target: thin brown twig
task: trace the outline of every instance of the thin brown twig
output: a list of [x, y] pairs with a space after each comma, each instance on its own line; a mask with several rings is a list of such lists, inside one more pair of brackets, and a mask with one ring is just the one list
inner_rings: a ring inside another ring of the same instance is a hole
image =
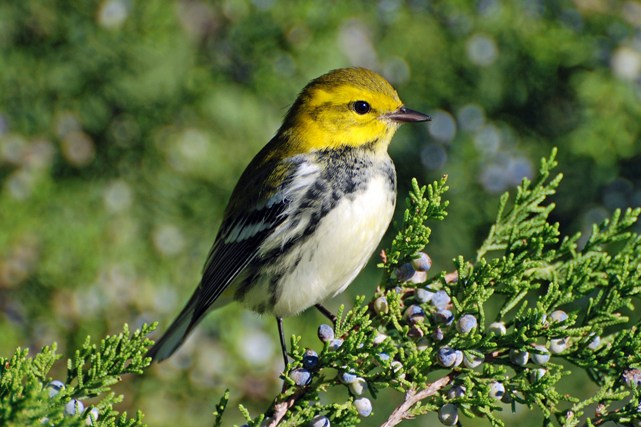
[[424, 389], [417, 391], [413, 388], [407, 391], [406, 393], [404, 402], [397, 407], [392, 413], [387, 420], [381, 427], [391, 427], [399, 424], [405, 419], [409, 419], [413, 418], [409, 413], [410, 409], [417, 403], [422, 400], [437, 393], [442, 388], [450, 382], [452, 378], [448, 375], [435, 381]]
[[274, 415], [270, 419], [269, 424], [267, 424], [267, 427], [276, 427], [284, 417], [291, 406], [293, 406], [296, 401], [296, 397], [292, 395], [289, 399], [274, 405]]

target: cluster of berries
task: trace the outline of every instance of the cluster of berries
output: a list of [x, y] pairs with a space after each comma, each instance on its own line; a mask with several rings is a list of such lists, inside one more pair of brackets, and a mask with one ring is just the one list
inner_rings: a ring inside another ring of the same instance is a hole
[[[403, 320], [409, 327], [408, 335], [416, 340], [418, 349], [437, 348], [435, 352], [435, 363], [447, 369], [467, 368], [474, 369], [485, 363], [487, 358], [503, 357], [496, 354], [487, 355], [482, 350], [454, 348], [446, 342], [452, 331], [458, 336], [472, 336], [481, 332], [499, 337], [508, 335], [508, 328], [503, 321], [495, 321], [479, 331], [479, 320], [476, 313], [455, 313], [452, 298], [447, 290], [438, 285], [425, 285], [432, 262], [428, 255], [421, 252], [412, 261], [402, 265], [395, 272], [396, 280], [400, 285], [410, 283], [420, 286], [408, 291], [405, 287], [396, 287], [403, 300]], [[526, 349], [511, 348], [505, 355], [507, 360], [515, 366], [528, 369], [532, 383], [540, 380], [548, 372], [545, 366], [550, 360], [551, 356], [565, 352], [571, 344], [570, 337], [550, 338], [546, 343], [533, 345]], [[338, 372], [337, 379], [348, 388], [354, 399], [353, 404], [358, 413], [365, 418], [372, 413], [372, 402], [363, 395], [368, 385], [366, 380], [350, 370], [346, 369]], [[467, 391], [465, 386], [454, 381], [453, 385], [445, 391], [447, 399], [438, 412], [439, 420], [446, 426], [456, 425], [459, 420], [457, 404], [465, 400]], [[302, 367], [291, 370], [289, 376], [298, 387], [305, 387], [311, 383], [313, 372], [318, 369], [319, 355], [309, 348], [302, 357]], [[324, 324], [318, 328], [318, 337], [330, 351], [336, 351], [343, 345], [343, 339], [335, 337], [332, 326]], [[554, 310], [540, 320], [548, 327], [557, 327], [560, 331], [566, 328], [569, 317], [563, 310]], [[491, 398], [507, 402], [511, 401], [513, 391], [507, 391], [504, 382], [497, 380], [489, 384], [488, 393]], [[374, 300], [370, 307], [377, 315], [384, 316], [390, 312], [390, 305], [385, 295]], [[310, 427], [330, 427], [330, 419], [324, 415], [320, 415], [312, 420]], [[392, 360], [388, 365], [403, 379], [403, 366], [400, 361]], [[588, 347], [595, 351], [600, 344], [600, 337], [594, 336]], [[389, 362], [391, 356], [385, 353], [379, 353], [376, 358], [382, 362]], [[385, 341], [387, 335], [380, 333], [374, 339], [375, 345]], [[640, 382], [641, 375], [626, 375], [636, 378], [627, 382]]]
[[[402, 293], [406, 308], [403, 313], [403, 319], [410, 328], [407, 336], [417, 339], [418, 349], [424, 349], [445, 340], [450, 330], [455, 328], [459, 336], [471, 334], [478, 330], [478, 318], [472, 313], [453, 313], [453, 305], [450, 296], [446, 290], [433, 285], [423, 285], [427, 281], [427, 274], [432, 264], [430, 257], [426, 254], [421, 252], [410, 262], [404, 264], [396, 269], [396, 279], [399, 283], [422, 285], [409, 292], [405, 289], [397, 288]], [[509, 350], [509, 362], [522, 368], [532, 362], [539, 367], [530, 367], [531, 382], [539, 381], [547, 372], [545, 366], [553, 354], [562, 354], [571, 344], [569, 337], [562, 336], [550, 339], [545, 345], [533, 345], [531, 350], [513, 349]], [[436, 363], [445, 368], [454, 369], [462, 365], [466, 368], [475, 369], [485, 362], [486, 356], [481, 350], [453, 348], [449, 345], [442, 345], [435, 353]], [[445, 425], [456, 425], [458, 421], [458, 407], [454, 402], [448, 402], [441, 407], [438, 414], [441, 422]], [[511, 397], [502, 382], [496, 381], [489, 384], [489, 396], [506, 402], [510, 401]], [[540, 321], [549, 326], [559, 326], [568, 320], [568, 314], [561, 310], [554, 310]], [[456, 401], [464, 398], [467, 389], [463, 386], [455, 383], [446, 393], [449, 400]], [[498, 336], [507, 335], [507, 328], [504, 322], [498, 321], [486, 327], [484, 332]], [[389, 306], [386, 297], [382, 295], [373, 302], [374, 311], [380, 315], [388, 314]], [[600, 338], [596, 335], [588, 347], [594, 351], [600, 344]], [[424, 338], [427, 330], [430, 336]], [[430, 322], [429, 327], [425, 327], [426, 322]]]
[[[75, 399], [71, 399], [65, 403], [64, 411], [66, 416], [76, 416], [82, 414], [86, 414], [86, 425], [91, 426], [95, 425], [99, 417], [99, 410], [95, 407], [86, 410], [82, 401]], [[54, 398], [64, 389], [65, 385], [64, 383], [58, 380], [52, 380], [47, 386], [49, 398]], [[41, 422], [46, 425], [49, 421], [45, 419]]]
[[[365, 379], [357, 376], [355, 373], [346, 370], [338, 373], [338, 380], [343, 384], [347, 386], [351, 393], [355, 397], [353, 404], [360, 416], [366, 417], [372, 414], [372, 406], [371, 401], [367, 398], [362, 396], [367, 390], [367, 383]], [[297, 386], [302, 387], [309, 385], [312, 380], [312, 372], [318, 368], [319, 361], [319, 357], [316, 351], [307, 349], [302, 359], [302, 368], [296, 368], [290, 371], [289, 376]], [[343, 345], [343, 340], [335, 337], [334, 330], [332, 327], [326, 324], [321, 324], [318, 329], [318, 338], [325, 344], [330, 351], [338, 350]], [[330, 427], [330, 421], [327, 416], [321, 415], [314, 418], [310, 424], [313, 427]]]

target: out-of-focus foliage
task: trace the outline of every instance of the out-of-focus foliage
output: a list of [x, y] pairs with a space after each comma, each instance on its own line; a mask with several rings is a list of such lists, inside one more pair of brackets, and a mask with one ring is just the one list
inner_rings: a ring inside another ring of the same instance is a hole
[[[9, 0], [0, 3], [0, 354], [8, 357], [19, 346], [35, 349], [57, 340], [65, 350], [81, 345], [86, 335], [100, 336], [120, 330], [123, 322], [139, 325], [160, 318], [162, 330], [194, 287], [232, 186], [246, 164], [275, 131], [289, 104], [307, 81], [335, 67], [359, 64], [386, 74], [408, 106], [432, 114], [434, 121], [425, 126], [401, 130], [391, 147], [402, 185], [413, 175], [426, 182], [448, 172], [451, 189], [448, 221], [433, 228], [431, 255], [439, 269], [453, 270], [453, 255], [472, 256], [496, 212], [495, 194], [516, 186], [523, 176], [533, 176], [533, 162], [555, 144], [566, 179], [556, 199], [555, 218], [569, 233], [604, 219], [611, 210], [641, 203], [641, 3], [637, 1], [459, 1], [295, 2], [255, 0], [145, 2], [140, 0], [66, 1]], [[281, 369], [272, 321], [231, 306], [212, 314], [177, 356], [153, 369], [142, 381], [124, 384], [128, 398], [121, 409], [142, 408], [150, 425], [208, 425], [215, 402], [224, 387], [232, 389], [231, 400], [261, 411], [280, 386], [276, 373]], [[287, 333], [313, 334], [316, 314], [305, 313], [302, 320], [286, 320]], [[378, 273], [369, 271], [349, 291], [373, 287]], [[381, 399], [376, 413], [385, 413], [385, 399]]]

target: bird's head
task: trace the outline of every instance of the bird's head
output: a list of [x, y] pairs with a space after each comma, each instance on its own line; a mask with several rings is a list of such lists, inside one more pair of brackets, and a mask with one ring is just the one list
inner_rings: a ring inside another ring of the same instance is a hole
[[381, 75], [363, 68], [345, 68], [334, 70], [311, 81], [302, 91], [288, 113], [280, 133], [296, 143], [297, 149], [303, 152], [344, 147], [356, 147], [370, 145], [375, 148], [386, 150], [393, 135], [402, 122], [420, 122], [430, 120], [429, 116], [405, 108], [396, 91]]

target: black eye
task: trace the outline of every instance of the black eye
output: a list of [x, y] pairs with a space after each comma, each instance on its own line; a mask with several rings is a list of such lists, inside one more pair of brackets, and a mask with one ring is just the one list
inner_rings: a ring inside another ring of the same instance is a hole
[[362, 115], [366, 114], [371, 111], [371, 107], [369, 103], [365, 101], [357, 101], [353, 103], [353, 108], [356, 113]]

